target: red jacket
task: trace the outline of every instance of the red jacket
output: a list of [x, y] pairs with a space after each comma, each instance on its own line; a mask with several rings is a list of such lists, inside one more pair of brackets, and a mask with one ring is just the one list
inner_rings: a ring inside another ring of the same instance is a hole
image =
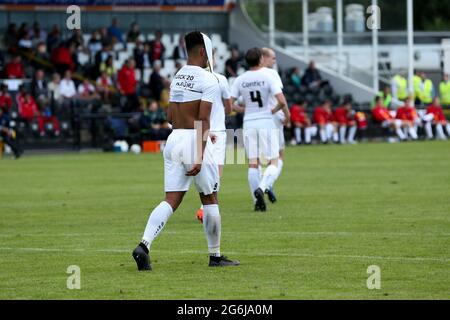
[[51, 59], [53, 63], [58, 64], [62, 64], [69, 65], [71, 70], [73, 71], [75, 67], [72, 57], [72, 56], [69, 49], [63, 46], [59, 46], [53, 50]]
[[432, 104], [433, 105], [428, 106], [426, 113], [429, 114], [433, 114], [434, 116], [434, 120], [435, 122], [439, 122], [446, 121], [446, 119], [443, 113], [442, 108], [441, 106]]
[[339, 107], [335, 109], [333, 115], [333, 120], [341, 124], [347, 124], [347, 123], [349, 120], [349, 114], [348, 110], [344, 107]]
[[136, 90], [136, 85], [137, 83], [135, 75], [135, 70], [127, 67], [128, 66], [123, 66], [119, 72], [118, 77], [118, 82], [121, 89], [125, 95], [135, 94]]
[[19, 113], [20, 117], [27, 119], [33, 118], [37, 116], [39, 116], [39, 111], [37, 107], [36, 103], [33, 97], [30, 96], [28, 102], [27, 102], [25, 98], [21, 97], [19, 97], [18, 101], [18, 105]]
[[331, 112], [329, 112], [322, 107], [323, 106], [320, 106], [316, 107], [313, 113], [313, 122], [321, 125], [326, 124], [332, 121], [333, 117]]
[[6, 77], [12, 79], [16, 79], [25, 78], [25, 76], [24, 67], [22, 63], [9, 62], [6, 66], [5, 69]]
[[375, 121], [378, 122], [382, 122], [388, 120], [392, 120], [393, 118], [389, 111], [383, 106], [376, 105], [372, 111], [372, 115]]
[[415, 108], [413, 107], [404, 106], [397, 109], [396, 119], [397, 118], [398, 119], [410, 121], [414, 121], [417, 117], [417, 113]]
[[298, 123], [305, 124], [306, 122], [307, 117], [305, 111], [303, 107], [293, 104], [290, 110], [290, 114], [291, 116], [290, 118], [292, 123]]
[[0, 93], [0, 108], [4, 110], [5, 111], [9, 111], [9, 110], [12, 106], [12, 100], [11, 96], [7, 93], [6, 94]]

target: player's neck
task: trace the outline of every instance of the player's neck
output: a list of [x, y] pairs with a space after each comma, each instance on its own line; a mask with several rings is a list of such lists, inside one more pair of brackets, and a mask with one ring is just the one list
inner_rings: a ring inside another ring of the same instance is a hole
[[262, 68], [262, 66], [257, 66], [249, 68], [249, 71], [256, 71]]
[[198, 59], [192, 58], [188, 58], [187, 62], [186, 63], [187, 65], [201, 67], [202, 69], [202, 62]]

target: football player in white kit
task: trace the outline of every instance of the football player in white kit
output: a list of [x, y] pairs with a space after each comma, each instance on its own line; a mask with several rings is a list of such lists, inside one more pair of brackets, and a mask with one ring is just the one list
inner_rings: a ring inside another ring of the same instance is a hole
[[[273, 120], [275, 124], [279, 131], [279, 149], [278, 170], [277, 174], [274, 180], [275, 183], [281, 173], [283, 167], [284, 161], [285, 140], [284, 137], [284, 126], [289, 124], [290, 119], [286, 118], [282, 110], [280, 110], [273, 114]], [[267, 71], [276, 81], [283, 90], [283, 84], [281, 79], [278, 73], [274, 68], [276, 64], [276, 54], [272, 49], [264, 47], [260, 50], [262, 50], [262, 63], [263, 69]], [[273, 183], [266, 191], [269, 199], [272, 203], [276, 202], [276, 197], [273, 191]], [[273, 109], [277, 106], [277, 99], [272, 95], [269, 100], [270, 107]]]
[[[221, 178], [225, 161], [226, 149], [226, 139], [227, 137], [225, 123], [225, 115], [230, 113], [232, 111], [231, 96], [228, 80], [221, 74], [213, 72], [219, 82], [220, 89], [217, 93], [216, 97], [212, 105], [210, 120], [210, 136], [213, 143], [212, 147], [214, 159], [218, 165], [219, 171], [219, 178]], [[203, 224], [203, 204], [197, 211], [196, 216], [199, 221]], [[220, 181], [216, 191], [216, 199], [220, 186]]]
[[205, 34], [195, 31], [185, 35], [186, 48], [188, 55], [187, 65], [181, 68], [174, 77], [170, 87], [170, 104], [168, 110], [168, 121], [172, 124], [173, 130], [168, 139], [164, 151], [164, 171], [165, 199], [150, 214], [142, 239], [132, 254], [139, 270], [152, 270], [149, 254], [152, 243], [166, 224], [170, 217], [180, 204], [186, 192], [193, 181], [198, 191], [204, 208], [204, 228], [207, 240], [210, 258], [209, 266], [232, 266], [239, 265], [238, 261], [229, 260], [220, 253], [221, 219], [217, 200], [214, 193], [218, 187], [219, 181], [218, 166], [214, 162], [212, 154], [212, 143], [209, 137], [211, 107], [219, 91], [219, 81], [212, 73], [205, 70], [208, 64], [212, 72], [212, 46], [211, 41]]
[[[261, 65], [262, 56], [262, 52], [260, 48], [252, 48], [246, 52], [245, 59], [250, 69], [237, 78], [233, 83], [231, 92], [232, 100], [232, 104], [242, 96], [244, 108], [244, 122], [243, 129], [244, 145], [249, 162], [248, 179], [250, 188], [255, 205], [255, 211], [266, 211], [266, 206], [264, 199], [264, 192], [273, 184], [278, 172], [279, 144], [279, 137], [278, 130], [274, 123], [272, 114], [276, 113], [278, 110], [282, 110], [286, 118], [290, 118], [289, 110], [286, 101], [279, 84]], [[261, 178], [258, 169], [258, 164], [263, 162], [262, 159], [270, 161]], [[275, 96], [278, 104], [272, 109], [269, 101], [271, 96]]]

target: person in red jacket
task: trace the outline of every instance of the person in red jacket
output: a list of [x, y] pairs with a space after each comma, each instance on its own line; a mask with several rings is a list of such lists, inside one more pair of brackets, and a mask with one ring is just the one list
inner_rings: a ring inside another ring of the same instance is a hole
[[[345, 102], [343, 105], [335, 109], [333, 113], [333, 118], [339, 127], [339, 133], [340, 143], [343, 144], [348, 143], [352, 144], [356, 143], [354, 139], [357, 129], [356, 122], [353, 113], [352, 106], [350, 102]], [[348, 138], [346, 139], [347, 128], [348, 130]]]
[[25, 78], [25, 75], [24, 66], [21, 61], [21, 56], [17, 55], [13, 57], [12, 61], [6, 64], [5, 69], [5, 74], [6, 78], [11, 79], [18, 79]]
[[408, 134], [413, 140], [417, 140], [418, 138], [417, 132], [418, 126], [421, 122], [413, 103], [413, 99], [410, 97], [405, 100], [405, 101], [403, 106], [397, 109], [396, 118], [402, 120], [404, 125], [405, 131], [405, 135]]
[[433, 133], [432, 126], [434, 126], [436, 131], [437, 138], [441, 140], [445, 140], [447, 139], [444, 133], [443, 127], [445, 127], [448, 136], [450, 137], [450, 124], [445, 117], [441, 106], [439, 97], [435, 97], [432, 104], [428, 106], [426, 111], [426, 115], [429, 116], [429, 121], [425, 121], [425, 130], [429, 139], [433, 138]]
[[333, 139], [334, 142], [338, 142], [337, 125], [333, 120], [333, 115], [331, 109], [331, 102], [327, 99], [323, 104], [316, 107], [313, 113], [313, 121], [318, 127], [320, 138], [322, 143], [326, 143], [330, 140]]
[[392, 116], [390, 112], [383, 104], [381, 97], [377, 96], [375, 100], [375, 105], [372, 111], [372, 115], [374, 122], [378, 124], [383, 128], [390, 128], [394, 129], [398, 137], [402, 141], [407, 138], [402, 129], [405, 124], [401, 119], [397, 119]]
[[13, 102], [11, 97], [9, 93], [8, 92], [8, 86], [5, 84], [1, 84], [0, 87], [0, 107], [6, 115], [9, 115]]
[[23, 89], [21, 93], [17, 98], [19, 114], [20, 118], [21, 118], [29, 123], [33, 121], [37, 121], [39, 130], [41, 136], [45, 136], [45, 125], [48, 123], [52, 123], [55, 131], [55, 135], [60, 135], [59, 123], [56, 117], [45, 113], [41, 114], [34, 99], [30, 93], [24, 92]]
[[61, 43], [60, 45], [53, 50], [51, 58], [52, 63], [54, 64], [56, 69], [61, 76], [65, 75], [64, 74], [67, 70], [74, 71], [75, 69], [75, 64], [73, 60], [71, 51], [67, 46], [67, 44]]
[[132, 112], [139, 111], [139, 103], [138, 98], [136, 93], [137, 89], [137, 82], [135, 72], [136, 74], [135, 65], [135, 59], [128, 59], [120, 70], [118, 74], [118, 81], [119, 89], [122, 95], [126, 96], [126, 103], [123, 108], [122, 112]]
[[294, 132], [294, 137], [291, 142], [291, 144], [301, 144], [302, 140], [301, 130], [303, 129], [305, 141], [306, 145], [311, 143], [311, 137], [317, 133], [317, 128], [311, 125], [311, 121], [306, 111], [307, 102], [303, 101], [298, 104], [293, 104], [290, 110], [292, 127]]

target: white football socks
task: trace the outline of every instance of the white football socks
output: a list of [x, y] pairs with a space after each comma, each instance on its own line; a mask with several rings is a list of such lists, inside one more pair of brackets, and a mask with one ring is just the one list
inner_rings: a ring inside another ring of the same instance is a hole
[[433, 137], [432, 125], [431, 122], [426, 122], [424, 128], [425, 126], [426, 135], [428, 139], [432, 139]]
[[396, 133], [398, 137], [402, 140], [405, 140], [406, 138], [406, 136], [402, 129], [403, 128], [397, 127], [396, 129]]
[[348, 138], [348, 142], [350, 143], [354, 143], [355, 141], [355, 137], [357, 130], [357, 126], [351, 126], [349, 129]]
[[278, 171], [278, 170], [277, 166], [276, 166], [272, 164], [268, 165], [264, 172], [263, 176], [260, 183], [259, 182], [259, 187], [263, 192], [271, 186], [272, 186], [276, 178]]
[[297, 127], [294, 129], [295, 139], [297, 143], [301, 143], [302, 140], [301, 135], [301, 129]]
[[441, 124], [436, 124], [436, 127], [435, 125], [436, 130], [437, 138], [441, 140], [446, 140], [446, 139], [443, 128]]
[[326, 129], [323, 127], [321, 127], [319, 132], [321, 141], [322, 143], [326, 143], [327, 141], [327, 136]]
[[204, 209], [203, 224], [206, 237], [207, 237], [208, 249], [210, 256], [220, 257], [220, 249], [221, 227], [221, 216], [220, 216], [218, 204], [212, 204], [210, 205], [204, 205], [203, 207]]
[[311, 142], [311, 135], [315, 135], [316, 134], [312, 134], [313, 130], [313, 127], [306, 127], [304, 130], [305, 138], [305, 142], [306, 144], [310, 144]]
[[249, 168], [248, 171], [248, 179], [251, 195], [255, 203], [256, 200], [254, 196], [254, 191], [257, 189], [261, 179], [260, 176], [259, 170], [256, 168]]
[[269, 187], [273, 187], [274, 182], [278, 179], [281, 173], [283, 166], [283, 161], [281, 158], [279, 159], [278, 160], [277, 172], [274, 179], [272, 183]]
[[417, 140], [418, 138], [417, 132], [414, 126], [410, 126], [412, 127], [409, 127], [408, 132], [410, 136], [413, 140]]
[[339, 129], [340, 142], [343, 144], [347, 143], [346, 142], [346, 129], [348, 129], [344, 126], [341, 126]]
[[154, 240], [162, 230], [165, 225], [170, 217], [173, 213], [173, 209], [166, 201], [162, 201], [151, 213], [146, 226], [143, 237], [141, 242], [146, 245], [149, 251], [152, 243]]
[[450, 123], [447, 123], [445, 127], [447, 132], [447, 134], [450, 138]]

